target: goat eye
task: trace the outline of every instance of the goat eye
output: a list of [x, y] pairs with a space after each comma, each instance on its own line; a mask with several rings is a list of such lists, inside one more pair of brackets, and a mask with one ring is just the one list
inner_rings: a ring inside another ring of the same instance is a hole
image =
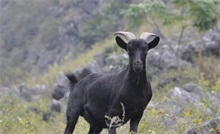
[[127, 50], [127, 52], [129, 55], [133, 53], [132, 52]]
[[144, 54], [147, 55], [148, 53], [148, 51], [145, 51]]
[[128, 46], [127, 51], [128, 52], [126, 53], [131, 54], [131, 50]]

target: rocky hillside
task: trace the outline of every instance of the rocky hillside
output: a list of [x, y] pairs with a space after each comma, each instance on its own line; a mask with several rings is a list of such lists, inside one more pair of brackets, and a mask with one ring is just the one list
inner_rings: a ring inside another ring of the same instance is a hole
[[[120, 27], [123, 28], [123, 21], [120, 12], [132, 2], [131, 0], [124, 0], [119, 2], [98, 0], [88, 0], [90, 1], [82, 0], [52, 0], [42, 1], [34, 0], [36, 1], [22, 0], [0, 0], [0, 24], [1, 28], [0, 30], [1, 34], [0, 39], [0, 64], [1, 68], [0, 76], [2, 83], [6, 84], [8, 80], [17, 81], [13, 79], [18, 77], [21, 78], [27, 75], [34, 75], [41, 74], [47, 71], [48, 66], [58, 64], [68, 55], [73, 60], [78, 54], [83, 52], [92, 46], [96, 42], [101, 40]], [[27, 70], [24, 72], [21, 70]]]
[[[160, 133], [164, 132], [171, 133], [178, 133], [195, 134], [204, 133], [208, 134], [220, 132], [219, 126], [220, 124], [220, 109], [219, 105], [220, 101], [220, 85], [219, 81], [220, 73], [220, 64], [219, 60], [220, 54], [220, 33], [217, 31], [209, 31], [203, 38], [205, 43], [203, 47], [201, 41], [193, 41], [186, 45], [181, 47], [181, 53], [177, 58], [174, 51], [170, 47], [170, 43], [175, 43], [162, 40], [157, 47], [148, 54], [147, 61], [147, 68], [148, 76], [151, 80], [154, 92], [154, 96], [145, 113], [140, 129], [141, 133], [151, 132]], [[28, 105], [24, 110], [40, 117], [42, 122], [51, 122], [60, 116], [64, 119], [64, 117], [69, 91], [69, 82], [63, 72], [60, 72], [57, 77], [57, 81], [54, 84], [52, 92], [48, 90], [46, 85], [36, 85], [32, 87], [29, 87], [24, 83], [13, 89], [9, 87], [0, 88], [1, 95], [3, 98], [11, 96], [20, 102]], [[79, 81], [87, 75], [93, 72], [100, 73], [100, 72], [113, 73], [120, 71], [127, 62], [128, 58], [127, 54], [123, 53], [114, 53], [113, 48], [109, 48], [94, 56], [94, 61], [92, 61], [85, 67], [73, 72]], [[38, 106], [32, 104], [49, 97], [46, 104], [42, 104], [47, 107], [43, 109]], [[87, 131], [81, 129], [86, 124], [82, 125], [83, 121], [79, 120], [81, 125], [76, 131], [80, 133], [84, 133]], [[0, 109], [0, 117], [8, 114], [7, 109]], [[2, 100], [2, 105], [14, 106], [14, 104], [9, 104], [10, 101]], [[127, 132], [129, 127], [125, 126], [119, 131], [122, 133]], [[203, 64], [198, 60], [209, 60]], [[6, 128], [2, 128], [2, 132], [7, 132]], [[60, 127], [60, 131], [61, 133], [65, 127]], [[178, 67], [182, 71], [178, 73]], [[204, 68], [204, 66], [208, 66], [210, 68]], [[176, 63], [178, 58], [179, 64]], [[0, 121], [4, 122], [4, 118]]]
[[[69, 82], [64, 74], [71, 71], [79, 80], [91, 73], [115, 73], [121, 70], [128, 62], [128, 57], [125, 51], [121, 50], [115, 43], [113, 35], [114, 32], [122, 29], [128, 29], [136, 34], [145, 31], [151, 31], [152, 25], [148, 24], [149, 16], [145, 19], [143, 14], [137, 17], [133, 12], [139, 13], [148, 4], [139, 4], [131, 6], [130, 15], [134, 17], [141, 18], [146, 22], [132, 28], [128, 28], [128, 22], [121, 13], [122, 10], [128, 8], [130, 3], [139, 3], [135, 0], [125, 0], [118, 2], [114, 0], [105, 1], [101, 0], [38, 0], [34, 1], [26, 0], [0, 0], [0, 30], [1, 34], [0, 39], [0, 133], [5, 134], [45, 134], [58, 134], [63, 133], [66, 124], [65, 113], [69, 92]], [[140, 134], [216, 134], [220, 133], [220, 40], [219, 23], [213, 28], [206, 31], [199, 31], [189, 23], [180, 42], [179, 36], [181, 33], [181, 24], [174, 24], [167, 26], [153, 14], [156, 19], [157, 24], [161, 31], [152, 31], [163, 37], [157, 47], [149, 52], [147, 56], [146, 63], [147, 77], [151, 81], [153, 92], [153, 98], [146, 109], [138, 129]], [[81, 134], [85, 134], [88, 130], [88, 124], [80, 117], [74, 133]], [[118, 128], [117, 132], [121, 134], [129, 132], [129, 124]], [[170, 11], [174, 5], [172, 2], [179, 2], [175, 0], [158, 0], [168, 5]], [[103, 134], [107, 133], [107, 129], [101, 133]], [[161, 9], [165, 6], [160, 5]], [[149, 11], [154, 10], [151, 7]], [[191, 22], [190, 18], [187, 22]]]

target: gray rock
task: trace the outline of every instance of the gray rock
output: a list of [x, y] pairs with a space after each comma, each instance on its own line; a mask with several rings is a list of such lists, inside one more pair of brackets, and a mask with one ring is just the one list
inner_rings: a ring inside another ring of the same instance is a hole
[[202, 49], [201, 42], [199, 41], [194, 41], [190, 43], [190, 44], [182, 46], [180, 54], [181, 59], [185, 60], [192, 63], [194, 58], [197, 56]]
[[166, 85], [174, 83], [178, 83], [184, 80], [184, 79], [188, 79], [184, 77], [184, 78], [181, 76], [176, 76], [174, 77], [168, 77], [163, 79], [159, 81], [158, 86], [157, 84], [156, 89], [165, 87]]
[[202, 88], [193, 83], [188, 83], [184, 85], [183, 88], [185, 90], [188, 92], [198, 94], [200, 94], [202, 89], [200, 89]]
[[48, 92], [45, 85], [36, 85], [31, 88], [27, 87], [25, 83], [21, 83], [14, 91], [14, 96], [20, 99], [22, 99], [28, 102], [35, 101], [49, 94], [48, 93]]
[[92, 73], [101, 73], [100, 67], [97, 63], [96, 61], [91, 61], [93, 62], [89, 62], [86, 68], [91, 70], [89, 71]]
[[199, 94], [193, 93], [187, 91], [182, 89], [183, 88], [175, 87], [171, 90], [171, 94], [169, 95], [177, 97], [178, 101], [184, 105], [185, 104], [189, 102], [194, 103], [200, 103], [199, 101], [200, 97]]
[[44, 121], [49, 121], [50, 117], [51, 119], [52, 113], [50, 112], [44, 112], [42, 118]]
[[[188, 83], [184, 85], [183, 88], [176, 87], [171, 90], [168, 94], [168, 103], [175, 105], [180, 105], [178, 106], [184, 107], [184, 105], [189, 104], [193, 106], [198, 109], [206, 105], [206, 102], [210, 102], [210, 106], [205, 106], [208, 108], [204, 109], [203, 113], [207, 113], [207, 114], [212, 112], [213, 107], [218, 108], [218, 107], [220, 103], [220, 97], [218, 94], [212, 93], [206, 91], [200, 87], [193, 83]], [[174, 98], [175, 98], [175, 100], [171, 99]], [[216, 111], [215, 113], [217, 114]]]
[[218, 117], [220, 114], [220, 104], [219, 106], [220, 102], [220, 95], [214, 91], [210, 92], [209, 91], [206, 95], [206, 99], [207, 97], [210, 102], [210, 106], [212, 109], [216, 109], [215, 113]]
[[[151, 74], [157, 74], [158, 71], [169, 69], [177, 69], [178, 67], [178, 63], [179, 61], [179, 68], [184, 69], [191, 67], [191, 63], [188, 62], [181, 59], [175, 56], [177, 55], [173, 52], [168, 44], [163, 44], [159, 50], [159, 48], [154, 50], [150, 50], [150, 51], [147, 57], [147, 68], [150, 73], [151, 71]], [[178, 62], [177, 61], [178, 59]]]
[[94, 54], [94, 59], [98, 65], [102, 68], [103, 67], [107, 64], [106, 61], [107, 56], [108, 58], [108, 54], [104, 52], [100, 52], [102, 53], [99, 53], [95, 55]]
[[209, 54], [217, 56], [220, 56], [220, 31], [210, 30], [211, 31], [207, 32], [203, 38], [205, 46], [204, 54], [209, 55]]
[[169, 116], [170, 115], [165, 113], [163, 117], [161, 117], [161, 121], [164, 122], [165, 125], [170, 128], [172, 129], [176, 128], [173, 126], [175, 126], [178, 120], [178, 118]]
[[69, 92], [69, 81], [66, 76], [65, 76], [63, 72], [60, 72], [57, 78], [57, 82], [54, 86], [54, 90], [52, 91], [52, 95], [53, 99], [59, 100], [64, 97], [67, 92]]
[[57, 85], [59, 84], [55, 85], [54, 89], [52, 93], [52, 95], [53, 99], [58, 100], [59, 100], [64, 97], [65, 93], [68, 92], [69, 89], [61, 85]]
[[218, 126], [220, 125], [220, 118], [216, 118], [214, 119], [213, 119], [209, 121], [202, 123], [202, 126], [198, 127], [189, 127], [191, 128], [186, 129], [185, 134], [220, 134], [220, 130]]
[[105, 67], [102, 68], [102, 72], [109, 73], [115, 73], [121, 71], [123, 67], [127, 65], [129, 61], [128, 60], [128, 56], [125, 52], [124, 54], [114, 54], [110, 55], [105, 59], [106, 63]]
[[59, 112], [60, 113], [61, 112], [63, 107], [61, 102], [54, 99], [53, 100], [51, 106], [51, 111], [55, 112]]
[[0, 87], [0, 96], [3, 95], [9, 95], [14, 93], [13, 90], [7, 87]]
[[207, 33], [206, 34], [203, 38], [204, 45], [201, 41], [193, 41], [189, 44], [182, 46], [180, 54], [181, 59], [185, 60], [189, 62], [193, 62], [193, 58], [195, 58], [201, 51], [201, 54], [206, 56], [211, 55], [220, 56], [220, 32], [212, 31], [211, 31]]
[[59, 72], [59, 74], [57, 76], [57, 84], [60, 85], [65, 86], [63, 87], [68, 87], [69, 85], [68, 86], [69, 82], [68, 79], [65, 75], [64, 72]]
[[45, 85], [38, 85], [40, 84], [33, 86], [30, 90], [32, 95], [35, 96], [42, 96], [48, 93], [48, 92]]
[[30, 89], [28, 89], [28, 87], [23, 83], [21, 83], [16, 90], [18, 90], [16, 92], [18, 97], [23, 99], [28, 102], [32, 101], [32, 97]]
[[[159, 109], [163, 112], [169, 115], [176, 115], [175, 118], [171, 118], [164, 116], [161, 120], [167, 127], [171, 128], [175, 126], [175, 122], [181, 118], [181, 117], [176, 116], [183, 112], [186, 107], [190, 105], [196, 109], [201, 110], [201, 112], [205, 115], [219, 116], [220, 114], [220, 106], [219, 108], [220, 100], [220, 95], [214, 92], [209, 92], [203, 89], [197, 85], [193, 83], [188, 83], [184, 85], [182, 86], [184, 87], [175, 87], [168, 92], [168, 93], [165, 100], [157, 103], [151, 106], [152, 107], [158, 109]], [[190, 134], [194, 132], [199, 134], [196, 128], [190, 130], [189, 133]], [[211, 124], [214, 126], [215, 124], [216, 123]], [[208, 131], [205, 128], [204, 131]], [[207, 106], [207, 102], [209, 103]]]

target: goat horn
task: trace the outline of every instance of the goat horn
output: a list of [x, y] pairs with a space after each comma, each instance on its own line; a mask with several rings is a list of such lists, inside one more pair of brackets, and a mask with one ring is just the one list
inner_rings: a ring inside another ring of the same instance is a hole
[[114, 32], [114, 36], [120, 36], [120, 35], [126, 38], [128, 42], [131, 40], [136, 38], [134, 34], [130, 32], [127, 32], [119, 31], [115, 33]]
[[[149, 37], [153, 36], [157, 37], [155, 34], [147, 32], [143, 32], [140, 37], [140, 38], [145, 40], [146, 41], [147, 41]], [[150, 42], [153, 40], [149, 41]]]

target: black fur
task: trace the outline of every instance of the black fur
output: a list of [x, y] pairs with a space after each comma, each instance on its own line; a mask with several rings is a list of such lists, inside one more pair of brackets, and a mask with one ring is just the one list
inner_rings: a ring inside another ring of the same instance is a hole
[[[83, 116], [90, 125], [89, 133], [100, 133], [103, 128], [109, 128], [109, 134], [115, 134], [117, 125], [113, 125], [110, 129], [107, 124], [110, 124], [110, 120], [105, 117], [107, 116], [111, 118], [118, 115], [120, 119], [123, 119], [123, 114], [126, 114], [122, 123], [123, 125], [130, 120], [130, 132], [137, 132], [137, 128], [140, 120], [141, 120], [143, 113], [152, 96], [152, 92], [150, 84], [147, 80], [145, 66], [145, 62], [147, 51], [153, 47], [149, 47], [145, 40], [139, 39], [131, 40], [128, 44], [119, 39], [119, 37], [116, 37], [118, 45], [127, 50], [129, 57], [129, 64], [122, 71], [117, 74], [91, 74], [81, 80], [75, 85], [74, 90], [71, 90], [70, 94], [66, 113], [67, 119], [67, 125], [65, 130], [65, 134], [72, 134], [78, 119], [79, 115]], [[71, 82], [75, 82], [75, 78], [71, 75], [67, 75]], [[155, 46], [158, 44], [152, 44]], [[123, 106], [125, 110], [123, 112]]]
[[67, 73], [65, 74], [68, 79], [69, 79], [70, 83], [71, 90], [73, 90], [75, 86], [78, 81], [74, 74], [70, 73]]
[[78, 81], [74, 74], [70, 73], [67, 73], [65, 74], [68, 79], [69, 79], [71, 83], [77, 83]]

